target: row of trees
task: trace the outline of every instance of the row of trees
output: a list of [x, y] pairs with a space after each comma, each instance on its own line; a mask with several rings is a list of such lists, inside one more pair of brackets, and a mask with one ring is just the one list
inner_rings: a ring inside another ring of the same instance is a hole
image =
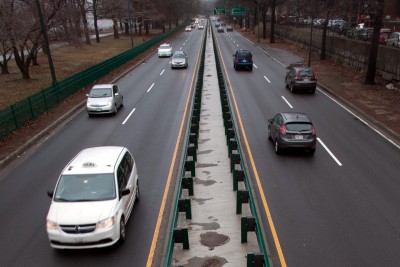
[[[91, 44], [90, 34], [94, 33], [96, 37], [96, 42], [100, 42], [99, 31], [97, 23], [99, 19], [111, 19], [113, 22], [114, 38], [119, 38], [120, 33], [129, 35], [131, 30], [140, 35], [144, 29], [145, 34], [149, 34], [149, 23], [158, 24], [165, 30], [166, 23], [171, 28], [173, 24], [178, 24], [179, 19], [192, 15], [193, 5], [190, 1], [180, 0], [0, 0], [0, 66], [2, 75], [9, 74], [8, 63], [13, 57], [21, 73], [23, 79], [30, 79], [29, 69], [31, 65], [38, 65], [37, 54], [44, 46], [44, 34], [39, 20], [43, 20], [50, 41], [60, 41], [72, 43], [81, 43], [83, 39], [86, 46]], [[90, 28], [88, 18], [93, 18], [94, 28]], [[42, 12], [42, 18], [38, 14], [39, 7]]]
[[[269, 39], [271, 44], [275, 42], [275, 24], [277, 21], [276, 14], [287, 15], [313, 19], [320, 18], [324, 19], [320, 58], [326, 60], [326, 39], [329, 19], [343, 18], [346, 20], [353, 18], [357, 19], [363, 16], [369, 16], [373, 21], [374, 29], [371, 44], [368, 66], [365, 81], [368, 84], [374, 84], [375, 80], [377, 53], [378, 55], [379, 38], [380, 30], [382, 26], [383, 16], [384, 0], [290, 0], [232, 0], [228, 3], [233, 6], [245, 6], [248, 11], [248, 17], [254, 26], [258, 24], [261, 18], [262, 28], [262, 38], [267, 39], [267, 18], [270, 22]], [[218, 0], [216, 5], [225, 5], [225, 0]]]

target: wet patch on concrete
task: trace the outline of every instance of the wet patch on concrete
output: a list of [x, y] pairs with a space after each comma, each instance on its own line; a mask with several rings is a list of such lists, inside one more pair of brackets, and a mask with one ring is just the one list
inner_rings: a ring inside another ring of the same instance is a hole
[[200, 163], [196, 165], [196, 168], [205, 168], [218, 166], [218, 164], [214, 164], [208, 163], [210, 164], [204, 163]]
[[203, 205], [205, 201], [211, 200], [214, 198], [201, 199], [203, 198], [192, 198], [192, 200], [197, 202], [199, 205]]
[[210, 129], [206, 129], [204, 130], [200, 130], [200, 133], [209, 133], [210, 131]]
[[220, 226], [218, 223], [214, 222], [210, 223], [190, 223], [190, 225], [202, 226], [200, 227], [204, 228], [201, 230], [217, 230], [221, 227]]
[[212, 152], [214, 150], [204, 150], [202, 151], [198, 151], [197, 155], [198, 154], [199, 155], [204, 154], [208, 154]]
[[210, 75], [206, 75], [207, 77], [211, 77], [213, 75], [208, 74]]
[[207, 114], [205, 115], [201, 115], [201, 118], [208, 117], [212, 114]]
[[204, 246], [206, 246], [210, 249], [208, 250], [213, 250], [215, 247], [224, 245], [230, 241], [230, 239], [228, 236], [214, 232], [207, 232], [205, 233], [200, 235], [200, 243]]
[[206, 142], [210, 141], [210, 139], [199, 139], [198, 142], [200, 144], [202, 144]]
[[212, 256], [214, 257], [206, 257], [204, 258], [196, 257], [189, 259], [188, 264], [184, 266], [186, 267], [221, 267], [225, 265], [225, 264], [229, 262], [224, 258], [216, 256]]
[[208, 218], [209, 220], [218, 221], [218, 219], [213, 217], [214, 216], [209, 216]]
[[214, 184], [215, 183], [217, 182], [214, 180], [203, 180], [198, 178], [194, 178], [194, 183], [196, 184], [200, 184], [206, 186], [210, 186]]
[[203, 173], [207, 175], [208, 175], [212, 172], [208, 171], [204, 171], [201, 173]]
[[207, 123], [201, 122], [200, 125], [208, 125], [210, 123]]

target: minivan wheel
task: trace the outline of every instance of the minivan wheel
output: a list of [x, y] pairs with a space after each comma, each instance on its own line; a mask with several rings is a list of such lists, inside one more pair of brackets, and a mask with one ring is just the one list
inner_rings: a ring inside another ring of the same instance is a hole
[[308, 153], [309, 151], [309, 155], [313, 156], [315, 153], [316, 149], [315, 148], [313, 149], [309, 149]]
[[116, 114], [117, 114], [118, 110], [117, 106], [116, 105], [115, 103], [113, 113]]
[[293, 84], [290, 84], [290, 90], [293, 94], [295, 92], [295, 88], [294, 88]]
[[124, 217], [121, 217], [120, 226], [120, 234], [119, 243], [124, 243], [126, 239], [126, 229], [124, 219]]
[[140, 181], [137, 181], [136, 190], [136, 192], [135, 201], [139, 201], [140, 197], [139, 182]]
[[270, 129], [268, 126], [268, 140], [272, 140]]

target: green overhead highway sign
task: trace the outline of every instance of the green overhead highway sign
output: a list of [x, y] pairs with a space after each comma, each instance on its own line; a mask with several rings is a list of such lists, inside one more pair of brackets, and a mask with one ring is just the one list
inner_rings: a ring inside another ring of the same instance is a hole
[[231, 15], [245, 15], [246, 11], [244, 7], [233, 7], [231, 10]]
[[226, 14], [225, 11], [225, 7], [217, 7], [215, 8], [214, 9], [214, 15], [225, 14]]

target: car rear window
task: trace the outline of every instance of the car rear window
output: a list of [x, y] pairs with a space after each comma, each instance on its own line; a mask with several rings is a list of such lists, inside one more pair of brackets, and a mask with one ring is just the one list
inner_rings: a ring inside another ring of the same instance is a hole
[[288, 123], [285, 125], [287, 129], [287, 130], [292, 131], [310, 131], [312, 128], [312, 124], [304, 122], [299, 123], [297, 122], [295, 123]]
[[164, 49], [169, 49], [169, 46], [167, 45], [163, 45], [159, 48]]
[[112, 92], [110, 88], [93, 88], [90, 93], [89, 96], [89, 97], [96, 98], [106, 97], [110, 97], [112, 96]]
[[314, 75], [313, 71], [309, 69], [307, 70], [300, 70], [298, 74], [299, 77], [313, 77]]
[[246, 58], [246, 59], [251, 57], [251, 53], [246, 51], [247, 52], [238, 52], [238, 57], [241, 58]]

